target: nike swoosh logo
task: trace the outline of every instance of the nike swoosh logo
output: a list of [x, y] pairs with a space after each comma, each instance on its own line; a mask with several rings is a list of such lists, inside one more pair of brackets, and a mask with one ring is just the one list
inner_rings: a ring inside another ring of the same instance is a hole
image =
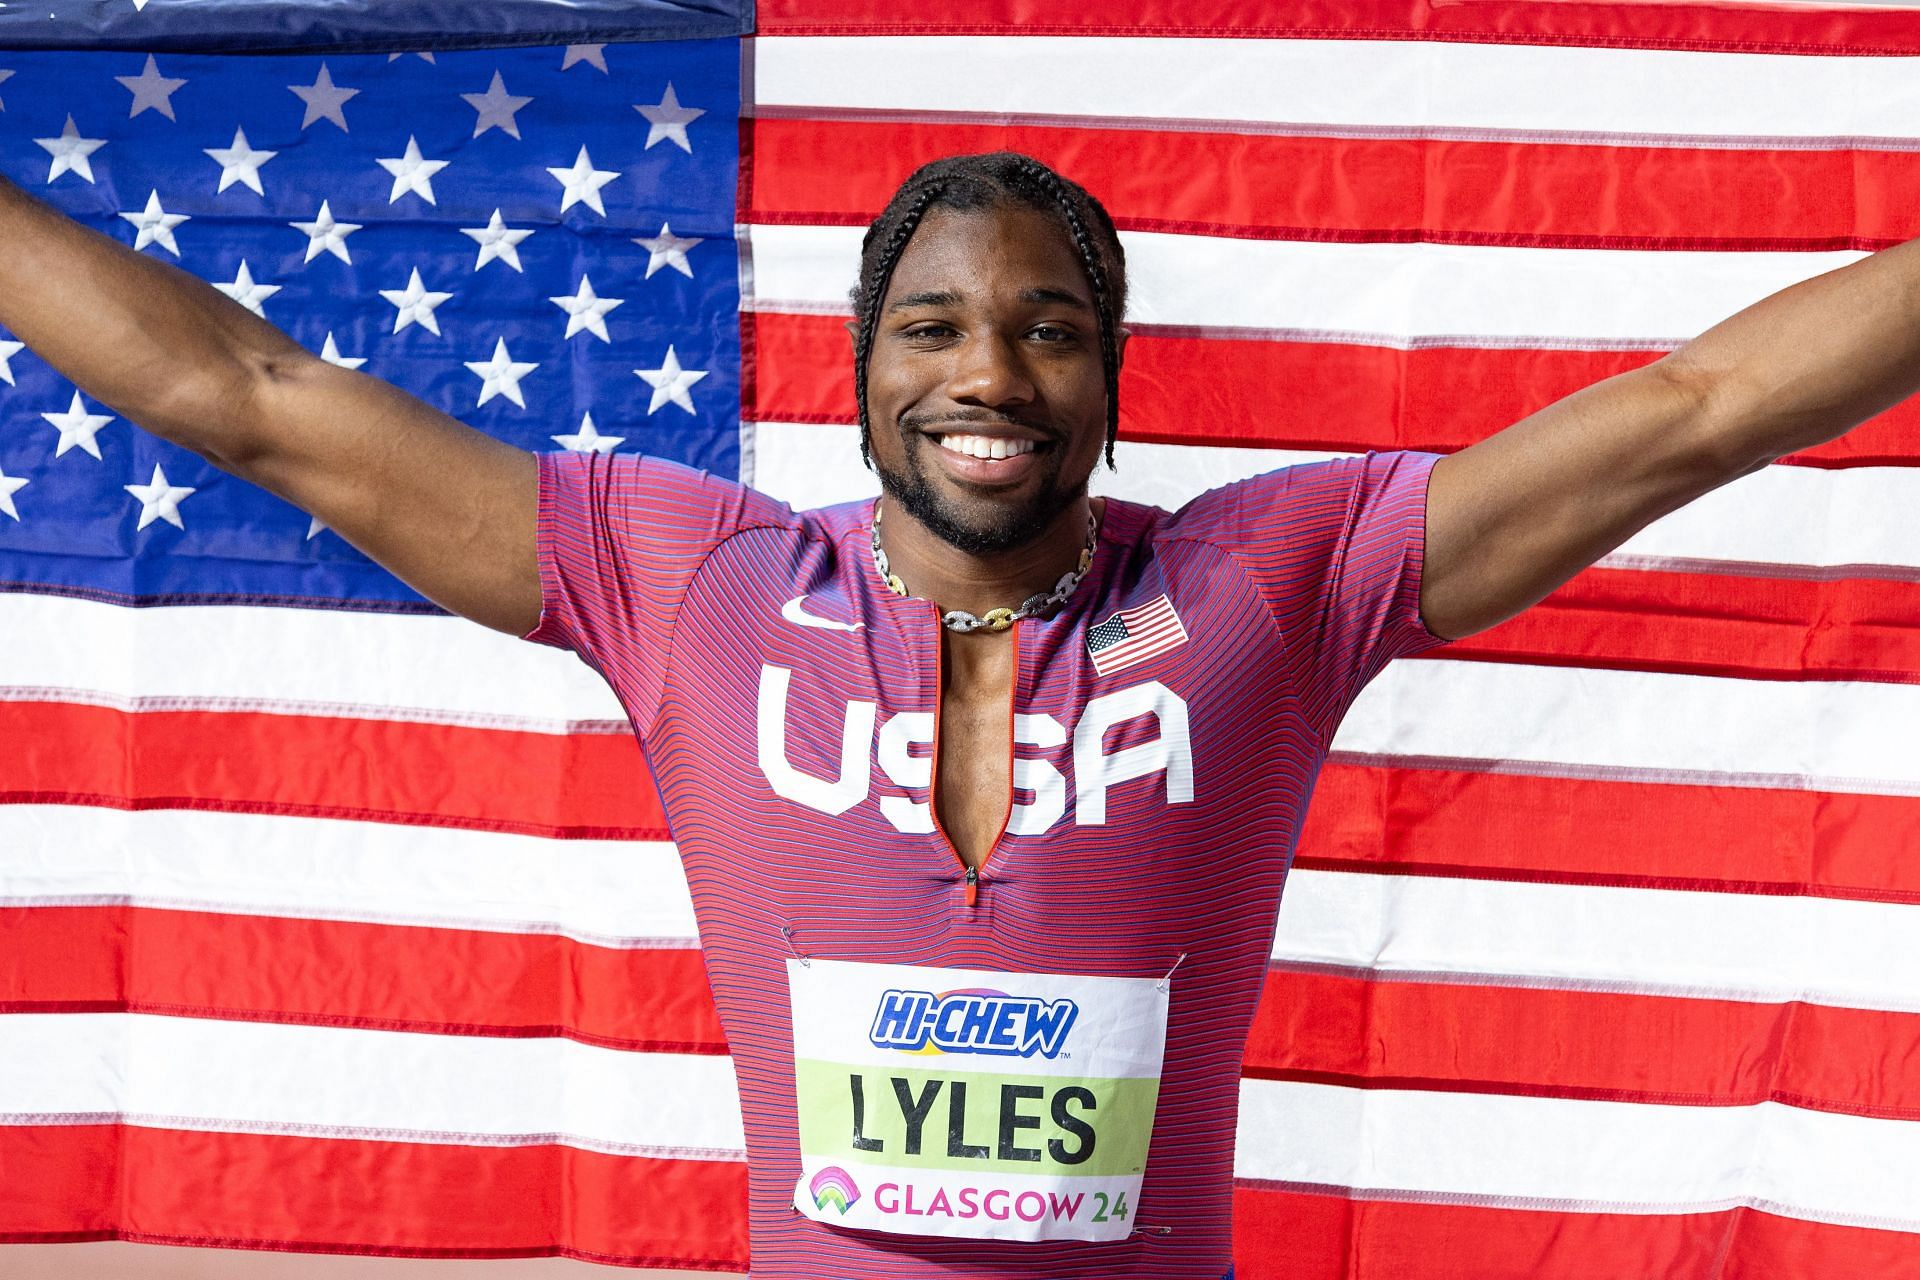
[[853, 632], [861, 629], [863, 624], [843, 622], [820, 617], [806, 612], [803, 607], [806, 595], [793, 598], [782, 607], [781, 614], [785, 620], [798, 626], [838, 631]]

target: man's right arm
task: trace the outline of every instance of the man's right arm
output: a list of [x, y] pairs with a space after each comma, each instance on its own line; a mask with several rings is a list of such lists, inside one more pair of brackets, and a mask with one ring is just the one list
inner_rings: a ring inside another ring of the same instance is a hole
[[134, 251], [51, 210], [0, 178], [0, 323], [83, 391], [134, 423], [293, 503], [313, 515], [428, 598], [453, 612], [515, 635], [530, 632], [540, 616], [541, 594], [536, 556], [537, 482], [534, 456], [476, 431], [382, 381], [324, 363], [270, 325], [187, 273]]

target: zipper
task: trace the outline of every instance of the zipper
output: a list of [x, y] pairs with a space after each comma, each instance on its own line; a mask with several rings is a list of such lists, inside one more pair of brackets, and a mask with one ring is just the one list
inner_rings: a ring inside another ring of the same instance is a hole
[[979, 880], [978, 871], [975, 867], [967, 866], [964, 875], [966, 906], [973, 907], [977, 905], [978, 886]]

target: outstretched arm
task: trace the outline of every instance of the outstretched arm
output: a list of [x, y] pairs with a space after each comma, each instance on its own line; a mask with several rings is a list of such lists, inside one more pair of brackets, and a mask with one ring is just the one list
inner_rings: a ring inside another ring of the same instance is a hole
[[322, 362], [271, 326], [189, 274], [140, 254], [49, 209], [0, 178], [0, 322], [83, 390], [127, 419], [300, 506], [441, 606], [495, 628], [523, 635], [539, 620], [540, 594], [535, 550], [536, 486], [533, 456], [473, 430], [384, 382]]
[[1889, 249], [1766, 298], [1652, 364], [1583, 389], [1437, 464], [1430, 481], [1422, 612], [1430, 630], [1457, 639], [1493, 625], [1528, 607], [1657, 518], [1782, 456], [1834, 438], [1920, 389], [1920, 240]]

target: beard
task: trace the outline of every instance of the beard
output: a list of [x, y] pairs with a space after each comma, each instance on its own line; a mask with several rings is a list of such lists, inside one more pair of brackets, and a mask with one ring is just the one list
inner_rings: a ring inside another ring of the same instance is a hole
[[923, 450], [941, 447], [928, 436], [902, 428], [904, 468], [897, 471], [874, 461], [885, 497], [954, 549], [975, 556], [998, 554], [1026, 546], [1042, 537], [1067, 507], [1085, 495], [1088, 483], [1062, 484], [1060, 470], [1063, 449], [1058, 442], [1050, 443], [1040, 460], [1044, 468], [1041, 483], [1029, 497], [1013, 505], [983, 499], [971, 503], [952, 499], [937, 489], [922, 462]]

